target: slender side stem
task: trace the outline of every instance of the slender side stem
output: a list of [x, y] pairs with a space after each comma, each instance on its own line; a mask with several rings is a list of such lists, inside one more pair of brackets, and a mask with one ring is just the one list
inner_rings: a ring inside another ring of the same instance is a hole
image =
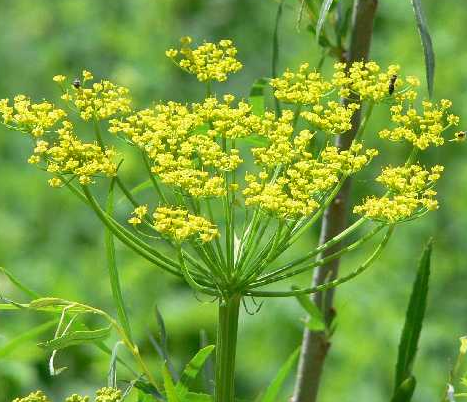
[[[311, 331], [305, 328], [294, 394], [292, 400], [294, 402], [315, 402], [317, 398], [321, 375], [330, 344], [326, 331]], [[378, 2], [377, 0], [355, 0], [351, 33], [350, 47], [348, 53], [347, 62], [367, 60], [369, 52], [373, 30], [373, 24]], [[347, 211], [350, 187], [350, 182], [348, 179], [334, 201], [328, 208], [323, 218], [320, 238], [320, 242], [324, 243], [338, 234], [345, 228], [347, 219]], [[335, 312], [333, 305], [334, 290], [331, 289], [325, 292], [314, 293], [314, 301], [322, 308], [327, 326], [331, 325]], [[313, 286], [318, 286], [336, 278], [339, 266], [339, 258], [317, 269], [313, 281]], [[343, 135], [337, 137], [336, 145], [340, 148], [345, 149], [349, 148], [357, 132], [360, 121], [360, 114], [356, 113], [353, 118], [351, 131]], [[335, 251], [331, 248], [326, 251], [324, 256]]]
[[238, 325], [239, 311], [240, 307], [241, 295], [235, 294], [219, 301], [218, 331], [217, 335], [216, 354], [215, 402], [235, 402], [235, 388], [234, 384], [235, 374], [235, 365]]

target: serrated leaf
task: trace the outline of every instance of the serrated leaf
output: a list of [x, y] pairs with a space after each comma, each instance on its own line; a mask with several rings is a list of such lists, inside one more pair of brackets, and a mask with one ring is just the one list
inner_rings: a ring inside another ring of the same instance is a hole
[[99, 341], [106, 339], [110, 334], [112, 326], [96, 330], [82, 331], [76, 331], [68, 333], [57, 338], [49, 341], [39, 343], [38, 346], [48, 351], [59, 350], [70, 346]]
[[432, 240], [430, 240], [424, 250], [418, 266], [416, 278], [413, 285], [400, 342], [399, 347], [395, 378], [394, 393], [396, 393], [402, 383], [412, 375], [412, 368], [415, 358], [419, 339], [425, 314], [429, 285], [430, 267], [430, 263], [432, 248]]
[[318, 20], [316, 27], [316, 38], [318, 42], [320, 37], [321, 36], [321, 32], [323, 28], [325, 21], [333, 2], [333, 0], [323, 0], [320, 10]]
[[287, 360], [283, 366], [280, 369], [278, 373], [270, 385], [267, 389], [265, 395], [261, 398], [260, 402], [274, 402], [278, 401], [278, 396], [285, 381], [292, 370], [293, 369], [299, 355], [300, 350], [298, 347]]
[[405, 380], [404, 380], [395, 393], [392, 399], [391, 398], [391, 402], [410, 402], [414, 393], [416, 385], [416, 380], [414, 376], [410, 376], [410, 377]]
[[164, 364], [162, 368], [163, 379], [164, 383], [164, 388], [166, 393], [167, 401], [170, 402], [180, 402], [180, 399], [178, 398], [176, 390], [170, 373], [168, 369], [166, 364]]
[[215, 347], [214, 345], [210, 345], [198, 351], [196, 354], [186, 366], [179, 381], [176, 386], [177, 395], [182, 399], [188, 394], [188, 392], [207, 359], [211, 354]]
[[417, 25], [423, 48], [425, 61], [427, 83], [428, 91], [430, 98], [432, 97], [433, 93], [434, 80], [435, 66], [435, 58], [432, 41], [427, 25], [422, 6], [421, 0], [412, 0], [412, 4], [416, 19]]
[[313, 300], [307, 295], [296, 295], [297, 300], [309, 315], [309, 319], [306, 322], [307, 327], [312, 331], [324, 331], [326, 327], [324, 317], [321, 310], [317, 307]]
[[249, 96], [249, 103], [252, 109], [252, 113], [258, 116], [263, 116], [265, 111], [265, 104], [264, 91], [268, 81], [264, 78], [258, 78], [254, 83], [251, 88]]

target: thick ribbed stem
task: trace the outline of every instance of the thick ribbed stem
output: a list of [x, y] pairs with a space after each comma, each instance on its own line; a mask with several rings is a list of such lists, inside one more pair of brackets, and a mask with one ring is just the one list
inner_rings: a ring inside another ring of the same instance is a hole
[[221, 299], [219, 303], [218, 328], [216, 350], [216, 367], [215, 390], [215, 402], [234, 402], [235, 398], [235, 388], [234, 384], [235, 374], [235, 365], [238, 323], [241, 295], [232, 295], [227, 298]]
[[[311, 331], [305, 328], [294, 394], [292, 402], [315, 402], [317, 398], [323, 366], [329, 349], [330, 343], [325, 331]], [[367, 60], [372, 36], [374, 18], [377, 6], [377, 0], [355, 0], [352, 26], [351, 41], [348, 54], [345, 61], [349, 62]], [[334, 200], [329, 206], [324, 215], [321, 230], [320, 243], [324, 243], [341, 232], [346, 227], [348, 202], [351, 181], [347, 180]], [[333, 305], [334, 288], [327, 291], [315, 293], [313, 298], [316, 304], [322, 309], [327, 326], [331, 325], [335, 312]], [[324, 265], [317, 270], [313, 279], [313, 286], [318, 286], [328, 281], [334, 280], [337, 276], [339, 265], [339, 259], [335, 259], [328, 264]], [[337, 137], [336, 144], [340, 149], [348, 149], [357, 132], [360, 125], [360, 114], [358, 111], [352, 118], [352, 129], [348, 133]], [[337, 251], [332, 246], [317, 258], [325, 257]]]

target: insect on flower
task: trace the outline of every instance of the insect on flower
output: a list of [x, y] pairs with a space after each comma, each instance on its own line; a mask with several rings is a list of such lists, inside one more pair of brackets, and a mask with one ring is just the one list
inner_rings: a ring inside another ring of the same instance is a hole
[[81, 86], [81, 82], [79, 78], [75, 78], [72, 84], [74, 88], [79, 89]]
[[397, 80], [398, 76], [397, 74], [393, 74], [390, 79], [389, 88], [388, 92], [390, 96], [391, 95], [394, 93], [395, 88], [395, 84]]

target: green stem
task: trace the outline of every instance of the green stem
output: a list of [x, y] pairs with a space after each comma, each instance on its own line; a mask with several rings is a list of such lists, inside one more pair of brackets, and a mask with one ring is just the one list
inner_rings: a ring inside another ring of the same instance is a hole
[[220, 300], [219, 305], [218, 327], [216, 351], [216, 366], [215, 389], [215, 402], [235, 402], [235, 389], [234, 385], [235, 373], [235, 362], [237, 338], [239, 312], [240, 306], [241, 296], [237, 294], [233, 294], [224, 299]]

